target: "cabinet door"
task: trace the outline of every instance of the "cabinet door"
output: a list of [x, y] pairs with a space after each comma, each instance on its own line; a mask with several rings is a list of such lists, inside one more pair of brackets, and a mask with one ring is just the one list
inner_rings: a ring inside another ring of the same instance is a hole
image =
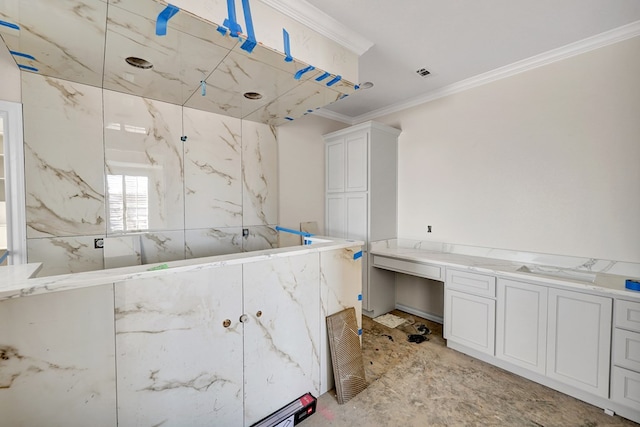
[[547, 376], [572, 386], [606, 398], [609, 391], [609, 372], [611, 339], [612, 302], [610, 298], [557, 289], [549, 288], [549, 312], [547, 358]]
[[345, 146], [343, 140], [336, 141], [327, 143], [325, 147], [326, 159], [326, 192], [343, 192], [345, 188]]
[[452, 290], [445, 288], [445, 312], [444, 325], [447, 339], [487, 354], [494, 355], [495, 333], [495, 300]]
[[345, 194], [328, 194], [326, 200], [326, 207], [325, 220], [326, 224], [325, 231], [325, 235], [327, 236], [339, 238], [346, 238], [346, 233], [347, 225], [345, 207]]
[[348, 239], [367, 241], [367, 193], [345, 193], [345, 206], [346, 230], [345, 237]]
[[547, 287], [498, 278], [497, 297], [496, 349], [496, 356], [511, 363], [545, 375], [546, 362], [547, 306]]
[[244, 290], [244, 312], [248, 318], [244, 326], [245, 425], [252, 424], [308, 392], [318, 397], [320, 378], [320, 291], [319, 253], [311, 253], [302, 255], [243, 264]]
[[[242, 309], [242, 269], [240, 265], [227, 266], [119, 282], [115, 286], [117, 395], [118, 399], [118, 426], [149, 426], [153, 425], [182, 426], [209, 425], [215, 420], [216, 425], [238, 426], [242, 424], [243, 398], [243, 326], [239, 320]], [[227, 318], [231, 323], [225, 327]]]
[[350, 192], [358, 192], [367, 191], [368, 154], [367, 151], [368, 133], [365, 132], [360, 134], [347, 136], [345, 140], [345, 146], [346, 166], [344, 190]]

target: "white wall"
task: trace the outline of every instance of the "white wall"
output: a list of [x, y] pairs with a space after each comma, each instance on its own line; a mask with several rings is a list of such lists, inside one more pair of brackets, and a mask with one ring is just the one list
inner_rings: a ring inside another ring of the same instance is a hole
[[[472, 245], [638, 262], [640, 258], [640, 79], [640, 37], [631, 39], [419, 106], [377, 120], [403, 130], [399, 142], [399, 236]], [[426, 225], [433, 225], [433, 234], [426, 234]]]
[[[324, 146], [322, 135], [347, 127], [345, 124], [313, 115], [308, 115], [289, 123], [278, 127], [279, 163], [279, 225], [298, 230], [301, 222], [312, 221], [317, 221], [321, 234], [324, 229], [324, 193], [325, 189]], [[291, 234], [279, 233], [280, 246], [300, 245], [300, 238]]]
[[6, 46], [1, 40], [0, 42], [0, 76], [3, 76], [0, 79], [0, 100], [12, 102], [21, 102], [20, 77], [20, 72], [14, 60]]

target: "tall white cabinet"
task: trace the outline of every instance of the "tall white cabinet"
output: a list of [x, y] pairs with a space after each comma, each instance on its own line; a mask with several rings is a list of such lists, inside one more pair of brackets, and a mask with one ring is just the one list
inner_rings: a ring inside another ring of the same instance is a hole
[[397, 141], [400, 130], [375, 122], [367, 122], [352, 127], [324, 135], [326, 164], [325, 177], [326, 198], [325, 205], [325, 234], [330, 236], [364, 241], [362, 294], [363, 300], [363, 312], [371, 317], [383, 314], [395, 308], [395, 273], [374, 268], [367, 252], [369, 241], [397, 238]]

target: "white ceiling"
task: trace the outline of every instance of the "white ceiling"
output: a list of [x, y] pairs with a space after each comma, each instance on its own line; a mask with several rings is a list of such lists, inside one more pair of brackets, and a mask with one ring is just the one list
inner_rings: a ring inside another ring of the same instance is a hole
[[[613, 33], [618, 38], [621, 31], [627, 37], [640, 34], [640, 0], [382, 0], [306, 0], [312, 5], [372, 42], [373, 46], [359, 58], [359, 82], [372, 81], [375, 86], [326, 107], [327, 114], [353, 122], [373, 118], [377, 115], [417, 103], [434, 94], [455, 86], [461, 82], [492, 71], [595, 36], [604, 37], [603, 33], [616, 29]], [[419, 76], [415, 71], [423, 67], [433, 73], [425, 78]]]

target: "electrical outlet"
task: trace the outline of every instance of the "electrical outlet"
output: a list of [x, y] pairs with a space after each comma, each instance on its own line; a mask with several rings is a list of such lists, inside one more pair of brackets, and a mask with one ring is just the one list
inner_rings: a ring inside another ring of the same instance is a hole
[[94, 241], [94, 248], [97, 249], [102, 249], [104, 244], [104, 239], [102, 238], [95, 238]]
[[427, 227], [427, 233], [431, 233], [432, 231], [432, 227], [433, 226], [429, 225]]
[[243, 238], [244, 237], [248, 237], [249, 235], [249, 230], [247, 228], [243, 228], [242, 231]]

